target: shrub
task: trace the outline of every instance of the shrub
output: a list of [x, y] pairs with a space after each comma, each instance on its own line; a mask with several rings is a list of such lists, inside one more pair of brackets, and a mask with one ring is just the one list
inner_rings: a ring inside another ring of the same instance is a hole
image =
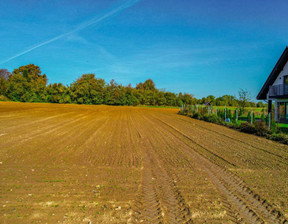
[[288, 144], [288, 136], [284, 134], [280, 133], [282, 134], [278, 134], [274, 133], [272, 134], [267, 138], [269, 139], [280, 142], [286, 144]]
[[9, 100], [6, 96], [2, 95], [0, 95], [0, 101], [9, 101]]
[[249, 124], [251, 123], [245, 122], [243, 123], [241, 123], [239, 127], [239, 130], [246, 133], [252, 134], [256, 134], [257, 132], [257, 131], [254, 125]]
[[198, 112], [194, 113], [191, 117], [193, 118], [202, 120], [203, 116], [199, 113]]
[[211, 114], [213, 115], [205, 115], [203, 116], [203, 120], [207, 121], [212, 123], [221, 124], [223, 123], [220, 117], [219, 117], [215, 114]]
[[208, 114], [204, 114], [202, 117], [203, 120], [209, 122], [210, 122], [209, 117], [209, 115]]
[[178, 114], [183, 115], [187, 115], [181, 110], [179, 110]]
[[261, 121], [256, 121], [254, 124], [254, 126], [257, 132], [256, 133], [257, 135], [262, 136], [266, 136], [270, 134], [271, 134], [271, 132], [267, 126], [266, 126], [265, 122]]

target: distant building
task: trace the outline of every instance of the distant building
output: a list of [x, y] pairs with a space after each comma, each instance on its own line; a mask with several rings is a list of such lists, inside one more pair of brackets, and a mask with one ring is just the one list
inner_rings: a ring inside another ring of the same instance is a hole
[[271, 112], [272, 108], [272, 101], [274, 101], [275, 109], [275, 121], [282, 123], [288, 123], [288, 48], [287, 46], [282, 54], [262, 88], [257, 96], [257, 100], [268, 100], [268, 111]]

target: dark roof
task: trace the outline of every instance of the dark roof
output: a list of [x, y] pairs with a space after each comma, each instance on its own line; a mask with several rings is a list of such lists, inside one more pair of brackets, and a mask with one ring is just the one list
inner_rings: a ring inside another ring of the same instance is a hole
[[273, 69], [266, 81], [262, 88], [258, 94], [256, 98], [258, 99], [256, 100], [265, 100], [267, 96], [267, 94], [269, 90], [269, 86], [273, 85], [274, 82], [277, 78], [280, 73], [283, 69], [285, 65], [288, 60], [288, 47], [286, 47], [284, 51]]

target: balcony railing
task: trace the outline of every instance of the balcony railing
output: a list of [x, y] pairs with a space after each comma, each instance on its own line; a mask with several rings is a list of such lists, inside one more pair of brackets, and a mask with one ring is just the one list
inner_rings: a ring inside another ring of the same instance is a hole
[[282, 84], [278, 85], [270, 86], [269, 91], [269, 96], [271, 97], [275, 97], [288, 95], [288, 84]]

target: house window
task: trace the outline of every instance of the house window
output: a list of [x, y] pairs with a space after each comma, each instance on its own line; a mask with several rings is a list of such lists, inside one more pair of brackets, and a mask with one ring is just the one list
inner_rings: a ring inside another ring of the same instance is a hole
[[284, 76], [284, 95], [288, 95], [288, 75], [286, 76]]
[[279, 102], [278, 105], [278, 118], [280, 122], [287, 122], [288, 120], [288, 114], [287, 116], [288, 110], [288, 102]]
[[288, 75], [287, 75], [285, 76], [284, 77], [284, 85], [288, 85]]

